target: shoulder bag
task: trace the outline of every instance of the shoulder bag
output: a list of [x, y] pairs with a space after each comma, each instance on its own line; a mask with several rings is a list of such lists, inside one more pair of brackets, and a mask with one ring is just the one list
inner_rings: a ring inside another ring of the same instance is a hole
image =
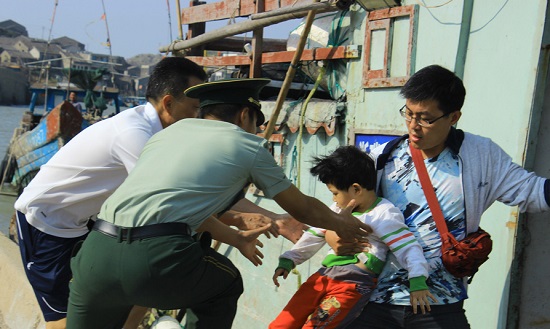
[[419, 179], [437, 228], [440, 234], [442, 241], [441, 253], [442, 261], [448, 272], [459, 278], [470, 277], [468, 283], [470, 283], [474, 274], [478, 271], [479, 267], [488, 259], [488, 256], [492, 249], [492, 241], [490, 235], [480, 228], [475, 232], [468, 234], [463, 240], [459, 241], [449, 232], [431, 181], [426, 169], [422, 155], [420, 150], [416, 149], [409, 144], [409, 146], [413, 160]]

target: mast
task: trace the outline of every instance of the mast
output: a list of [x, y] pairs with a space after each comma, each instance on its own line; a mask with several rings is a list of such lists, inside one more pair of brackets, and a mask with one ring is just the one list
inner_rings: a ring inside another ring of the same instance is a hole
[[178, 32], [179, 30], [178, 38], [179, 40], [183, 40], [183, 32], [181, 20], [181, 13], [180, 4], [180, 0], [176, 0], [176, 9], [178, 21]]
[[[41, 68], [38, 81], [39, 84], [42, 78], [42, 74], [46, 71], [45, 89], [45, 93], [44, 112], [45, 114], [47, 111], [48, 87], [49, 85], [49, 70], [51, 66], [51, 63], [46, 61], [46, 63], [45, 70], [43, 65]], [[56, 9], [58, 5], [58, 0], [55, 0], [54, 5], [50, 28], [48, 38], [45, 49], [44, 50], [44, 56], [43, 60], [47, 60], [47, 54], [48, 50], [51, 40], [52, 33], [54, 21], [55, 21]]]
[[[109, 52], [109, 62], [113, 63], [112, 47], [111, 46], [110, 36], [107, 18], [106, 11], [104, 3], [104, 0], [101, 0], [103, 9], [103, 13], [102, 18], [104, 19], [105, 23], [107, 36], [107, 40], [106, 45], [108, 46]], [[111, 64], [110, 68], [111, 78], [111, 82], [113, 86], [115, 85], [114, 72], [115, 74], [114, 66]]]
[[168, 15], [168, 21], [170, 37], [170, 42], [171, 44], [173, 40], [172, 33], [171, 16], [170, 9], [169, 0], [166, 0]]

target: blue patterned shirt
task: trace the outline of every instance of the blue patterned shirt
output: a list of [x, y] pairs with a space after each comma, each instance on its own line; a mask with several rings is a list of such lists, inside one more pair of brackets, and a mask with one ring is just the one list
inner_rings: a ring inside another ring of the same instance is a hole
[[[409, 142], [405, 139], [393, 150], [384, 168], [380, 186], [380, 194], [401, 210], [404, 215], [406, 224], [423, 248], [424, 255], [429, 265], [429, 277], [427, 281], [431, 293], [435, 295], [438, 300], [438, 304], [447, 304], [454, 303], [467, 298], [466, 288], [462, 280], [453, 276], [445, 270], [441, 261], [441, 240], [421, 186], [408, 149]], [[459, 158], [447, 148], [435, 158], [425, 160], [426, 167], [433, 185], [450, 232], [460, 240], [465, 236], [465, 213], [463, 191]], [[390, 303], [396, 305], [410, 305], [407, 271], [397, 262], [394, 256], [390, 254], [387, 263], [380, 276], [378, 285], [371, 297], [371, 301], [378, 303]]]

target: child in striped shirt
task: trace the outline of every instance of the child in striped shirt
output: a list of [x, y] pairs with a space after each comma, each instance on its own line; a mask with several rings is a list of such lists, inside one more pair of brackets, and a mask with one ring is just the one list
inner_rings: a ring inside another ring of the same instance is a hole
[[[346, 207], [351, 200], [355, 200], [354, 215], [372, 227], [373, 232], [369, 239], [370, 247], [361, 253], [347, 256], [337, 256], [331, 249], [322, 263], [323, 267], [309, 278], [297, 291], [283, 310], [269, 326], [270, 329], [314, 328], [343, 328], [357, 317], [367, 302], [385, 263], [388, 251], [393, 252], [399, 262], [408, 270], [413, 312], [416, 313], [419, 305], [422, 312], [430, 311], [429, 298], [435, 301], [435, 297], [429, 292], [426, 282], [428, 275], [428, 265], [423, 255], [422, 248], [404, 223], [404, 218], [400, 210], [387, 200], [377, 196], [375, 192], [376, 180], [376, 172], [373, 160], [364, 152], [353, 146], [342, 146], [327, 157], [314, 158], [314, 167], [309, 171], [324, 183], [332, 193], [334, 203], [331, 208], [337, 212]], [[292, 269], [310, 258], [325, 245], [325, 229], [311, 227], [291, 249], [280, 256], [279, 264], [273, 276], [274, 284], [279, 287], [278, 276], [285, 278]]]

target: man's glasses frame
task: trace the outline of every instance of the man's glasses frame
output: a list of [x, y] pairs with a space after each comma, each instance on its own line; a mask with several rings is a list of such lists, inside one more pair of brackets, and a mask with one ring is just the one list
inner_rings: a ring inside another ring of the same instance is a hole
[[440, 119], [449, 115], [451, 113], [445, 114], [443, 115], [434, 119], [429, 120], [411, 116], [407, 111], [408, 108], [407, 108], [405, 104], [403, 107], [399, 109], [399, 112], [402, 117], [409, 123], [414, 119], [420, 127], [431, 127], [434, 123]]

